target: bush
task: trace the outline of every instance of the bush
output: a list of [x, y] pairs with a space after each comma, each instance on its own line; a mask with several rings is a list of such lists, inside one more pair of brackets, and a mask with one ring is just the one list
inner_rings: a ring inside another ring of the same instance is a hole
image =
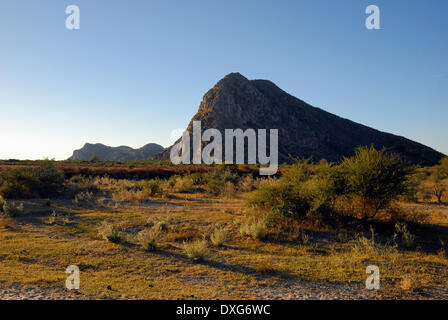
[[407, 224], [403, 223], [396, 223], [395, 227], [397, 232], [395, 236], [396, 238], [400, 236], [401, 236], [402, 243], [405, 247], [410, 248], [414, 246], [415, 242], [415, 235], [411, 234], [408, 229]]
[[177, 192], [182, 193], [187, 193], [192, 191], [193, 187], [193, 180], [188, 176], [183, 176], [185, 177], [181, 177], [177, 178], [174, 186], [174, 190]]
[[121, 202], [131, 202], [140, 203], [145, 201], [148, 200], [148, 195], [145, 191], [141, 190], [129, 190], [126, 188], [120, 188], [120, 189], [112, 193], [112, 200], [115, 202], [116, 206]]
[[259, 274], [270, 274], [274, 273], [275, 270], [272, 263], [272, 260], [267, 258], [264, 258], [260, 260], [255, 264], [255, 272]]
[[259, 180], [255, 180], [252, 176], [253, 175], [247, 175], [243, 178], [242, 178], [239, 184], [238, 189], [243, 192], [248, 192], [252, 191], [256, 189], [259, 182]]
[[445, 157], [441, 159], [439, 163], [439, 166], [445, 174], [445, 178], [447, 178], [448, 176], [448, 157]]
[[346, 179], [339, 167], [325, 161], [322, 161], [317, 168], [317, 173], [312, 177], [300, 186], [300, 192], [304, 198], [308, 200], [311, 205], [311, 210], [318, 211], [323, 208], [329, 208], [333, 210], [337, 199], [346, 193]]
[[145, 229], [138, 233], [137, 238], [138, 242], [145, 250], [150, 252], [158, 250], [157, 249], [157, 243], [160, 237], [160, 231], [156, 228], [152, 228], [150, 229]]
[[312, 172], [311, 165], [310, 163], [311, 159], [299, 160], [301, 159], [296, 159], [296, 162], [286, 169], [282, 176], [282, 180], [288, 184], [295, 186], [299, 186], [304, 182], [310, 179]]
[[86, 192], [81, 192], [76, 194], [74, 198], [73, 202], [77, 207], [82, 205], [83, 204], [89, 205], [92, 204], [93, 197], [93, 193], [92, 192], [84, 191]]
[[205, 183], [204, 188], [207, 193], [217, 196], [221, 194], [231, 194], [235, 192], [235, 187], [238, 183], [240, 178], [235, 171], [235, 167], [227, 165], [219, 166], [216, 170], [209, 173], [204, 176], [204, 181]]
[[213, 233], [210, 237], [210, 240], [214, 246], [216, 246], [220, 247], [224, 244], [227, 239], [227, 235], [226, 231], [222, 228], [216, 228]]
[[38, 167], [28, 168], [12, 169], [1, 175], [0, 180], [0, 195], [6, 198], [30, 198], [38, 196], [41, 197], [46, 197], [54, 194], [62, 189], [64, 182], [64, 175], [62, 171], [56, 168], [53, 161], [47, 160], [40, 161]]
[[55, 161], [45, 160], [40, 162], [40, 164], [35, 170], [35, 174], [38, 181], [38, 187], [39, 189], [38, 194], [42, 197], [54, 194], [62, 188], [65, 180], [63, 171], [56, 168], [54, 162]]
[[292, 186], [276, 181], [267, 181], [262, 183], [249, 199], [249, 204], [253, 206], [269, 210], [286, 218], [295, 218], [305, 216], [310, 207], [307, 201], [301, 197], [297, 189]]
[[0, 201], [2, 205], [1, 210], [4, 216], [9, 217], [15, 217], [23, 213], [23, 203], [21, 203], [18, 205], [14, 202], [3, 200], [1, 201]]
[[240, 227], [240, 234], [243, 236], [247, 236], [251, 237], [255, 240], [261, 240], [261, 241], [265, 240], [266, 236], [266, 224], [264, 221], [260, 220], [247, 224], [242, 224]]
[[162, 221], [158, 221], [158, 222], [154, 224], [152, 228], [155, 230], [160, 231], [168, 231], [169, 227], [168, 226], [168, 222], [163, 220]]
[[184, 242], [183, 244], [183, 248], [188, 257], [192, 259], [193, 261], [197, 262], [204, 261], [210, 256], [210, 252], [207, 245], [207, 241], [205, 240], [197, 240], [199, 241], [191, 242]]
[[171, 176], [170, 176], [168, 180], [168, 184], [169, 188], [173, 189], [176, 184], [177, 179], [181, 178], [180, 177], [179, 175], [173, 175]]
[[193, 173], [188, 176], [192, 179], [193, 185], [200, 185], [204, 183], [205, 183], [205, 179], [203, 174], [199, 173]]
[[234, 184], [229, 181], [227, 182], [226, 182], [222, 189], [221, 194], [225, 197], [229, 198], [233, 198], [234, 197], [236, 193], [236, 189], [234, 185]]
[[154, 196], [163, 194], [163, 189], [161, 183], [162, 182], [158, 179], [152, 179], [143, 184], [143, 188], [148, 194], [150, 196]]
[[120, 232], [119, 231], [118, 227], [113, 224], [104, 221], [98, 226], [97, 231], [98, 229], [98, 234], [105, 240], [115, 243], [120, 243], [122, 240], [122, 236]]
[[347, 171], [347, 180], [349, 191], [360, 199], [361, 204], [359, 209], [361, 218], [374, 218], [379, 210], [387, 208], [392, 201], [409, 192], [409, 175], [413, 173], [414, 168], [403, 162], [397, 155], [391, 154], [387, 154], [384, 149], [379, 151], [372, 147], [361, 147], [355, 150], [355, 156], [343, 160], [342, 167]]
[[445, 168], [448, 164], [445, 164], [446, 161], [444, 160], [447, 159], [448, 161], [448, 158], [444, 158], [440, 163], [440, 164], [432, 168], [432, 172], [431, 173], [430, 178], [433, 184], [433, 193], [439, 203], [442, 203], [442, 198], [446, 192], [446, 188], [443, 184], [443, 180], [448, 178], [448, 168]]

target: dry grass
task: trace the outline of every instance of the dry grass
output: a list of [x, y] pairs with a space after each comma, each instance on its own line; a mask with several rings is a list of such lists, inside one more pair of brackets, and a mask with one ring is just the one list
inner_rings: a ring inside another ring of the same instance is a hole
[[266, 225], [264, 221], [260, 220], [245, 224], [241, 225], [239, 230], [241, 235], [243, 236], [247, 236], [251, 237], [255, 240], [261, 240], [261, 241], [265, 240], [266, 236]]
[[421, 287], [422, 286], [420, 282], [417, 278], [416, 275], [409, 274], [405, 274], [401, 279], [399, 282], [399, 289], [407, 293], [418, 291]]
[[[267, 287], [286, 277], [293, 282], [305, 280], [318, 282], [351, 282], [364, 283], [366, 265], [379, 265], [381, 273], [381, 292], [399, 295], [403, 292], [419, 296], [420, 289], [441, 286], [448, 287], [448, 259], [440, 244], [431, 251], [420, 247], [419, 233], [414, 240], [416, 245], [405, 249], [379, 240], [371, 241], [370, 234], [356, 236], [347, 230], [329, 231], [311, 228], [302, 230], [297, 240], [277, 241], [265, 237], [270, 231], [262, 219], [249, 220], [243, 193], [236, 199], [218, 197], [212, 198], [209, 194], [172, 192], [173, 197], [142, 203], [132, 201], [121, 203], [116, 207], [110, 205], [112, 194], [118, 190], [138, 190], [138, 183], [107, 178], [98, 178], [84, 183], [91, 189], [93, 204], [102, 199], [103, 206], [74, 206], [70, 199], [52, 199], [51, 208], [44, 205], [41, 200], [24, 200], [24, 214], [14, 218], [0, 217], [0, 282], [4, 287], [15, 283], [21, 285], [34, 285], [42, 288], [63, 286], [66, 278], [65, 269], [68, 265], [78, 265], [81, 270], [81, 294], [98, 298], [117, 298], [123, 295], [131, 298], [150, 299], [185, 299], [193, 295], [198, 299], [244, 299], [257, 298], [254, 289], [262, 284]], [[428, 223], [437, 224], [442, 241], [448, 240], [448, 207], [429, 203], [401, 203], [404, 209], [411, 208], [430, 213]], [[209, 249], [202, 235], [213, 235], [217, 226], [225, 226], [225, 247]], [[70, 217], [70, 223], [46, 223], [53, 210]], [[147, 254], [143, 239], [156, 244], [157, 253]], [[191, 263], [190, 259], [198, 261], [202, 258], [210, 262], [201, 264]], [[336, 241], [337, 233], [343, 234], [340, 242]], [[243, 238], [240, 234], [240, 228], [245, 229]], [[130, 243], [123, 243], [123, 239], [131, 239]]]
[[149, 252], [156, 251], [158, 247], [158, 242], [161, 236], [160, 229], [156, 228], [152, 228], [150, 229], [145, 229], [139, 232], [137, 236], [138, 243], [142, 246], [144, 250], [149, 251]]
[[210, 252], [208, 248], [207, 241], [205, 240], [197, 240], [199, 241], [189, 242], [184, 242], [183, 244], [183, 248], [187, 256], [196, 262], [201, 262], [207, 260], [210, 256]]
[[210, 240], [214, 246], [221, 247], [226, 242], [227, 238], [227, 232], [222, 228], [217, 228], [212, 232], [214, 233], [210, 236]]
[[268, 275], [274, 273], [274, 269], [275, 270], [272, 263], [272, 259], [268, 258], [264, 258], [260, 260], [255, 264], [255, 272], [259, 274]]
[[114, 224], [103, 221], [97, 228], [98, 232], [99, 235], [105, 240], [115, 243], [120, 243], [123, 239], [118, 227]]

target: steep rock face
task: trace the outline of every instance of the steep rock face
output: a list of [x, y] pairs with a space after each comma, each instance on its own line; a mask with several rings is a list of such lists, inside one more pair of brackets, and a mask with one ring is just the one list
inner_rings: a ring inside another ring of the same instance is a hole
[[149, 159], [156, 154], [161, 152], [164, 148], [158, 144], [150, 143], [138, 149], [134, 149], [126, 146], [112, 147], [107, 146], [99, 143], [95, 144], [86, 143], [81, 149], [75, 150], [69, 160], [88, 160], [95, 156], [99, 158], [99, 160], [106, 161], [115, 161], [136, 160], [140, 160]]
[[[444, 155], [428, 147], [400, 136], [382, 132], [337, 116], [318, 108], [312, 106], [297, 98], [290, 95], [279, 88], [272, 82], [265, 80], [249, 80], [238, 73], [231, 73], [221, 80], [205, 94], [197, 112], [186, 130], [191, 133], [193, 121], [201, 121], [202, 130], [213, 128], [220, 130], [224, 138], [224, 129], [278, 129], [279, 147], [279, 163], [290, 162], [292, 157], [306, 158], [311, 157], [316, 161], [324, 158], [330, 161], [337, 161], [346, 156], [352, 155], [356, 147], [373, 145], [377, 148], [386, 148], [391, 152], [397, 153], [410, 162], [426, 165], [431, 165], [437, 162]], [[170, 148], [155, 156], [158, 159], [169, 159]]]

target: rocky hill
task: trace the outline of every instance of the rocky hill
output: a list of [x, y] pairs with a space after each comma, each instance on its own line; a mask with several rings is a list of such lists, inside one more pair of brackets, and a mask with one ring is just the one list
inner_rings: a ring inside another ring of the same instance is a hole
[[[330, 161], [339, 161], [342, 157], [352, 155], [356, 147], [373, 145], [377, 148], [386, 148], [390, 151], [400, 154], [405, 159], [413, 163], [425, 165], [435, 164], [444, 155], [424, 145], [406, 138], [377, 130], [340, 117], [310, 105], [303, 101], [287, 93], [268, 80], [249, 80], [238, 73], [231, 73], [221, 80], [205, 94], [196, 114], [192, 119], [187, 129], [191, 133], [193, 120], [201, 121], [203, 130], [210, 128], [215, 128], [221, 131], [224, 138], [224, 129], [278, 129], [278, 141], [279, 163], [290, 162], [292, 157], [306, 158], [311, 157], [316, 161], [324, 158]], [[154, 157], [157, 159], [170, 159], [170, 147]]]
[[106, 161], [115, 161], [136, 160], [140, 160], [149, 159], [156, 154], [161, 152], [164, 148], [159, 145], [154, 143], [150, 143], [138, 149], [134, 149], [130, 147], [126, 146], [113, 147], [107, 146], [103, 144], [98, 143], [94, 144], [86, 143], [81, 149], [75, 150], [69, 160], [90, 160], [91, 158], [96, 156], [99, 160]]

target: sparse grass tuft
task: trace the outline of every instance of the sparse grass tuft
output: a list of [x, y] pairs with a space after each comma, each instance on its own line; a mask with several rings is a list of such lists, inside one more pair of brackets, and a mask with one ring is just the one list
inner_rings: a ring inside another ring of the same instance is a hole
[[93, 193], [88, 191], [83, 191], [85, 192], [80, 192], [75, 195], [73, 202], [75, 205], [75, 206], [79, 207], [83, 205], [90, 205], [92, 202], [93, 197]]
[[271, 259], [266, 258], [259, 260], [255, 265], [255, 272], [259, 274], [272, 274], [274, 271], [275, 270], [272, 264], [272, 263]]
[[420, 281], [415, 277], [417, 276], [407, 273], [401, 279], [398, 284], [398, 288], [402, 290], [403, 291], [408, 293], [417, 291], [421, 289], [421, 285]]
[[159, 229], [155, 228], [150, 228], [152, 229], [145, 229], [139, 232], [137, 236], [138, 243], [142, 246], [145, 251], [151, 252], [156, 251], [158, 247], [158, 241], [160, 237], [160, 233]]
[[227, 232], [222, 228], [216, 228], [213, 233], [210, 237], [210, 240], [213, 245], [219, 247], [223, 246], [223, 245], [227, 239]]
[[207, 245], [207, 241], [205, 240], [197, 240], [199, 241], [189, 242], [184, 242], [183, 244], [183, 248], [188, 257], [192, 259], [193, 261], [198, 262], [205, 261], [210, 256], [210, 252]]
[[188, 193], [193, 191], [193, 188], [194, 182], [192, 178], [188, 176], [184, 176], [186, 177], [178, 177], [175, 181], [174, 187], [173, 187], [176, 192], [183, 193]]
[[244, 236], [249, 236], [253, 238], [255, 240], [261, 240], [261, 241], [265, 240], [266, 236], [266, 225], [264, 221], [260, 220], [247, 224], [243, 224], [241, 225], [239, 230], [241, 235]]
[[104, 240], [106, 240], [115, 243], [119, 243], [123, 241], [123, 238], [117, 226], [111, 223], [104, 221], [97, 227], [98, 233]]

